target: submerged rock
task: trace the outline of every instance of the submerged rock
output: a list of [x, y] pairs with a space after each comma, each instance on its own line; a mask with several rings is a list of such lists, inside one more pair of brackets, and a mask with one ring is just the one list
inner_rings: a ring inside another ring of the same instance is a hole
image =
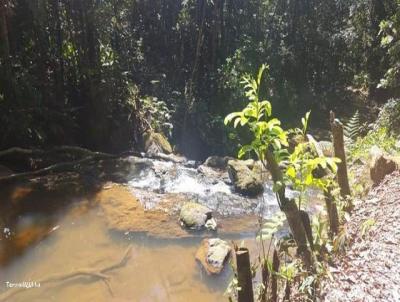
[[[205, 227], [207, 222], [212, 219], [212, 211], [207, 207], [203, 205], [193, 202], [187, 202], [182, 206], [179, 219], [184, 226], [189, 228], [199, 230]], [[212, 228], [214, 224], [212, 222], [207, 225]], [[215, 227], [216, 229], [216, 222]]]
[[201, 245], [196, 254], [196, 258], [202, 265], [208, 274], [219, 274], [222, 270], [227, 259], [230, 255], [231, 251], [231, 247], [227, 242], [222, 240], [218, 238], [211, 238], [209, 239], [204, 239], [201, 244]]
[[152, 132], [148, 131], [150, 132], [145, 133], [144, 138], [144, 149], [146, 153], [151, 154], [156, 154], [160, 153], [171, 154], [173, 151], [171, 146], [167, 139], [166, 140], [165, 136], [160, 133]]
[[262, 193], [264, 189], [261, 179], [261, 175], [258, 174], [249, 168], [247, 161], [235, 160], [228, 160], [228, 170], [229, 176], [234, 186], [236, 191], [242, 194], [249, 196], [256, 196]]

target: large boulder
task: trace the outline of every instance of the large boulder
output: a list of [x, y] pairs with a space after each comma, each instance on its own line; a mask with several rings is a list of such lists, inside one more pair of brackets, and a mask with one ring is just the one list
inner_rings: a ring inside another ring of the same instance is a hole
[[186, 202], [182, 207], [180, 212], [180, 216], [179, 218], [183, 226], [191, 229], [198, 230], [205, 228], [214, 229], [216, 228], [216, 223], [212, 216], [212, 211], [207, 207], [203, 205], [193, 202]]
[[250, 169], [247, 162], [239, 160], [228, 160], [228, 173], [231, 180], [234, 186], [236, 191], [244, 195], [251, 196], [256, 196], [262, 193], [264, 189], [262, 181], [261, 176]]
[[202, 241], [201, 245], [196, 254], [196, 258], [202, 265], [208, 274], [219, 274], [222, 270], [226, 261], [229, 257], [231, 253], [231, 247], [227, 242], [222, 240], [218, 238], [209, 238]]
[[165, 136], [160, 133], [149, 131], [145, 133], [144, 138], [144, 149], [146, 153], [153, 154], [161, 153], [170, 154], [173, 152], [171, 145], [165, 137]]
[[390, 174], [400, 167], [397, 159], [386, 154], [380, 149], [376, 146], [373, 146], [370, 151], [370, 175], [371, 179], [375, 185], [379, 184], [383, 180], [386, 175]]

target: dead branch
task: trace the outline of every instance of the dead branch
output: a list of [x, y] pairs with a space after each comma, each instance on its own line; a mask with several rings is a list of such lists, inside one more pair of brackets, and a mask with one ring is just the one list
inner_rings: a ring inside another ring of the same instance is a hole
[[82, 147], [74, 146], [58, 146], [47, 150], [39, 149], [30, 149], [17, 147], [13, 147], [2, 151], [0, 151], [0, 158], [11, 154], [18, 154], [36, 156], [40, 156], [47, 155], [52, 153], [65, 152], [74, 153], [80, 155], [93, 155], [91, 156], [98, 155], [109, 155], [109, 154], [101, 152], [93, 151], [90, 150]]
[[[78, 160], [72, 161], [59, 163], [51, 165], [45, 168], [33, 171], [18, 173], [13, 174], [6, 176], [0, 177], [0, 183], [10, 181], [17, 180], [30, 177], [39, 176], [50, 172], [54, 172], [60, 170], [61, 170], [65, 171], [78, 165], [83, 164], [90, 161], [96, 159], [98, 159], [102, 156], [91, 156]], [[111, 158], [108, 155], [107, 158]]]
[[[83, 277], [90, 277], [94, 279], [94, 281], [101, 280], [105, 282], [111, 295], [113, 295], [113, 291], [109, 282], [110, 277], [106, 273], [110, 271], [121, 267], [125, 265], [132, 256], [132, 250], [134, 246], [130, 245], [119, 260], [113, 263], [102, 268], [88, 268], [80, 269], [68, 273], [64, 273], [56, 274], [46, 277], [36, 282], [40, 284], [41, 287], [46, 284], [66, 281], [74, 278]], [[0, 302], [6, 301], [15, 295], [22, 291], [25, 291], [25, 288], [21, 287], [16, 287], [11, 289], [0, 295]]]

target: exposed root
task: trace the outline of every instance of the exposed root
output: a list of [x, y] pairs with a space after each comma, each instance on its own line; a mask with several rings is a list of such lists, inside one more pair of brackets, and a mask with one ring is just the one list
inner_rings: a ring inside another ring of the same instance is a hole
[[[106, 285], [109, 291], [111, 296], [115, 296], [109, 281], [110, 277], [106, 273], [112, 270], [114, 270], [123, 266], [127, 263], [132, 256], [132, 251], [133, 247], [130, 245], [119, 260], [113, 263], [102, 268], [88, 268], [80, 269], [68, 273], [64, 273], [56, 274], [49, 276], [35, 282], [40, 284], [41, 287], [46, 284], [55, 283], [66, 281], [71, 279], [85, 276], [92, 277], [94, 281], [98, 280], [102, 280]], [[25, 290], [26, 288], [16, 287], [6, 291], [0, 295], [0, 302], [6, 301], [10, 301], [9, 299], [20, 292]]]

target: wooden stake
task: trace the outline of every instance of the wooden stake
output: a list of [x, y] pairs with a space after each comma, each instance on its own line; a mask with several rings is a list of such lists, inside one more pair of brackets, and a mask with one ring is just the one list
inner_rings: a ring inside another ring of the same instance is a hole
[[261, 302], [265, 302], [268, 301], [268, 297], [267, 296], [269, 283], [270, 277], [270, 271], [269, 273], [267, 262], [269, 260], [264, 259], [262, 265], [262, 280], [264, 288], [264, 290], [261, 297]]
[[271, 302], [277, 302], [278, 296], [278, 285], [277, 274], [279, 271], [280, 262], [279, 258], [278, 253], [275, 249], [274, 251], [273, 258], [273, 263], [272, 265], [273, 269], [271, 281]]
[[330, 121], [333, 140], [334, 152], [335, 157], [339, 158], [341, 161], [338, 165], [337, 178], [340, 189], [341, 196], [344, 198], [351, 195], [351, 193], [348, 178], [346, 159], [344, 144], [343, 125], [339, 120], [335, 118], [335, 114], [332, 110], [330, 113]]
[[330, 235], [332, 236], [338, 234], [339, 224], [339, 220], [337, 208], [336, 204], [332, 195], [331, 190], [329, 187], [328, 190], [324, 192], [326, 206], [329, 220], [330, 230]]
[[252, 278], [250, 262], [249, 252], [247, 248], [239, 248], [236, 252], [236, 259], [238, 278], [238, 284], [240, 288], [238, 291], [238, 302], [254, 302], [254, 297], [252, 283]]

